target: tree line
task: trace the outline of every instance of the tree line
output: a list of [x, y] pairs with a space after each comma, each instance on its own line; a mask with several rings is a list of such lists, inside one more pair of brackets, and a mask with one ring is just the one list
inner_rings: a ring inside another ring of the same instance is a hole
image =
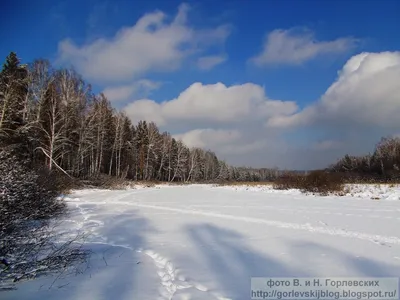
[[176, 139], [168, 132], [161, 132], [155, 123], [143, 121], [133, 124], [126, 114], [113, 108], [110, 102], [104, 94], [94, 94], [90, 85], [83, 80], [73, 69], [54, 69], [47, 60], [39, 59], [27, 65], [22, 65], [16, 54], [12, 51], [4, 63], [0, 76], [0, 145], [24, 144], [19, 150], [29, 157], [35, 166], [44, 166], [49, 170], [56, 170], [74, 178], [87, 179], [96, 178], [103, 174], [123, 179], [191, 182], [223, 180], [248, 181], [268, 180], [277, 175], [276, 170], [268, 169], [256, 169], [230, 166], [224, 161], [219, 159], [214, 152], [195, 147], [190, 148], [181, 141]]
[[[229, 165], [212, 151], [194, 147], [190, 148], [181, 141], [176, 139], [168, 132], [161, 132], [155, 123], [143, 121], [133, 124], [126, 114], [113, 108], [110, 102], [104, 94], [95, 94], [90, 86], [71, 68], [54, 69], [48, 60], [40, 59], [26, 65], [21, 64], [16, 54], [12, 51], [7, 57], [0, 74], [0, 147], [17, 145], [19, 153], [30, 160], [35, 167], [42, 167], [64, 173], [73, 178], [86, 179], [95, 179], [102, 175], [107, 175], [122, 179], [193, 182], [232, 181], [269, 181], [275, 179], [285, 172], [276, 169], [237, 167]], [[386, 180], [399, 177], [400, 159], [400, 138], [388, 137], [380, 141], [372, 154], [360, 157], [347, 155], [326, 169], [331, 172], [339, 172], [356, 178], [363, 177], [374, 177]]]
[[400, 180], [400, 137], [392, 136], [383, 137], [376, 145], [372, 154], [361, 156], [356, 156], [346, 155], [328, 168], [328, 171], [333, 172], [342, 173], [346, 177], [354, 181], [362, 181], [366, 180], [381, 181], [396, 181]]
[[58, 174], [63, 172], [72, 177], [72, 171], [62, 169], [69, 167], [65, 159], [72, 159], [69, 153], [74, 145], [73, 141], [75, 130], [71, 128], [74, 121], [66, 119], [76, 117], [76, 115], [68, 115], [70, 107], [69, 94], [72, 89], [63, 95], [67, 97], [62, 100], [60, 91], [68, 88], [68, 83], [62, 80], [63, 74], [50, 71], [48, 63], [38, 62], [29, 67], [20, 64], [14, 52], [8, 56], [0, 74], [0, 273], [0, 291], [10, 289], [18, 281], [58, 270], [66, 271], [67, 267], [86, 260], [88, 253], [81, 246], [83, 241], [80, 235], [72, 238], [65, 236], [65, 242], [63, 234], [55, 230], [56, 224], [51, 221], [67, 212], [66, 203], [57, 197], [66, 185], [73, 182]]

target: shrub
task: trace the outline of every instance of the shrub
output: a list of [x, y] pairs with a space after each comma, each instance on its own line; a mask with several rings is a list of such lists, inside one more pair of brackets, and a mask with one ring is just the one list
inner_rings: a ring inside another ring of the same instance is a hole
[[279, 177], [273, 184], [273, 188], [276, 189], [281, 190], [296, 189], [300, 189], [302, 185], [302, 181], [304, 180], [304, 176], [302, 175], [292, 173], [288, 173]]
[[2, 211], [1, 218], [19, 218], [27, 220], [36, 219], [44, 219], [53, 217], [65, 211], [65, 205], [63, 202], [56, 200], [58, 193], [57, 186], [44, 176], [46, 174], [41, 174], [29, 169], [24, 163], [18, 160], [17, 156], [12, 153], [8, 153], [5, 151], [0, 151], [0, 206]]
[[92, 178], [87, 181], [83, 182], [87, 187], [88, 185], [93, 187], [109, 189], [123, 189], [129, 186], [130, 186], [130, 182], [128, 180], [114, 176], [110, 176], [105, 174], [101, 174], [96, 177], [97, 178]]
[[303, 192], [316, 193], [322, 195], [326, 195], [330, 193], [339, 193], [343, 191], [344, 187], [344, 182], [340, 174], [336, 173], [329, 173], [324, 171], [316, 170], [318, 171], [313, 171], [306, 175], [290, 174], [286, 174], [282, 176], [274, 183], [273, 188], [282, 190], [289, 189], [298, 189]]
[[43, 172], [37, 172], [29, 168], [29, 163], [20, 159], [13, 150], [6, 150], [4, 148], [0, 150], [0, 284], [10, 280], [15, 282], [27, 277], [33, 277], [42, 272], [54, 271], [75, 261], [85, 257], [85, 253], [78, 248], [71, 246], [72, 241], [59, 245], [57, 241], [57, 236], [50, 224], [52, 219], [61, 215], [66, 212], [66, 206], [64, 202], [57, 198], [61, 184], [56, 176], [50, 177]]
[[324, 171], [312, 171], [303, 179], [301, 189], [305, 192], [317, 193], [322, 195], [326, 195], [330, 193], [337, 193], [343, 191], [344, 186], [342, 177], [338, 174], [332, 173], [328, 173]]
[[50, 171], [44, 167], [43, 168], [39, 168], [36, 172], [38, 176], [38, 184], [48, 191], [50, 191], [56, 194], [63, 193], [65, 194], [70, 192], [71, 190], [79, 187], [80, 183], [77, 179], [70, 177], [58, 170], [54, 170]]

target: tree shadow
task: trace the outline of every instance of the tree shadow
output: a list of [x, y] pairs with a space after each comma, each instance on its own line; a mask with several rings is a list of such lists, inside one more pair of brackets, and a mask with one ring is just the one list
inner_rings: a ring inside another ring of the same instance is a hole
[[199, 225], [190, 225], [187, 229], [189, 235], [197, 246], [197, 248], [202, 250], [202, 256], [198, 260], [204, 261], [215, 276], [219, 286], [223, 287], [224, 296], [234, 299], [248, 299], [250, 296], [250, 281], [251, 277], [308, 277], [304, 271], [277, 261], [277, 259], [258, 252], [246, 245], [246, 240], [244, 236], [234, 231], [222, 228], [209, 224], [201, 224]]
[[83, 248], [92, 252], [85, 264], [79, 266], [74, 272], [59, 273], [31, 281], [23, 282], [17, 286], [18, 290], [2, 293], [2, 299], [6, 300], [17, 299], [43, 300], [50, 299], [66, 299], [70, 300], [83, 299], [107, 300], [112, 299], [143, 299], [147, 291], [143, 276], [141, 276], [153, 263], [149, 258], [136, 250], [146, 246], [145, 234], [155, 231], [147, 219], [139, 215], [138, 210], [131, 209], [120, 214], [99, 213], [87, 218], [87, 224], [97, 224], [92, 221], [102, 222], [101, 226], [87, 228], [93, 231]]
[[308, 265], [315, 264], [318, 256], [322, 253], [325, 255], [329, 255], [330, 260], [336, 263], [336, 270], [322, 270], [323, 276], [330, 277], [352, 277], [348, 275], [350, 272], [353, 276], [372, 277], [398, 277], [400, 270], [399, 265], [391, 264], [365, 257], [352, 255], [352, 254], [340, 249], [318, 243], [307, 241], [300, 241], [286, 240], [287, 245], [291, 254], [296, 256], [303, 262]]
[[[205, 263], [214, 276], [218, 286], [223, 290], [224, 296], [234, 299], [249, 299], [251, 277], [350, 277], [354, 276], [365, 277], [397, 277], [399, 273], [399, 267], [366, 258], [360, 258], [345, 252], [339, 249], [317, 243], [291, 240], [281, 238], [280, 242], [284, 244], [286, 252], [300, 264], [295, 264], [279, 260], [276, 256], [265, 254], [253, 249], [246, 242], [246, 237], [234, 231], [222, 228], [207, 223], [191, 225], [186, 228], [189, 235], [201, 253], [198, 259], [200, 263]], [[317, 255], [323, 253], [328, 254], [331, 260], [330, 262], [323, 258], [317, 259]], [[331, 272], [333, 263], [336, 270]], [[323, 269], [324, 265], [328, 268]]]
[[102, 237], [107, 244], [116, 245], [130, 248], [134, 250], [140, 247], [145, 247], [145, 235], [149, 233], [155, 233], [159, 231], [150, 224], [149, 220], [140, 215], [140, 210], [136, 209], [130, 209], [123, 212], [124, 213], [112, 214], [104, 214], [102, 217], [103, 226], [99, 227], [98, 231], [98, 235]]
[[141, 276], [144, 256], [136, 250], [146, 247], [145, 237], [147, 233], [156, 232], [156, 228], [152, 227], [147, 219], [141, 216], [139, 210], [135, 209], [131, 209], [117, 214], [102, 214], [95, 216], [103, 222], [103, 226], [97, 228], [97, 233], [102, 239], [101, 243], [94, 247], [91, 244], [91, 249], [96, 249], [93, 264], [94, 268], [91, 267], [88, 271], [95, 271], [95, 278], [90, 278], [80, 284], [75, 294], [68, 299], [74, 300], [78, 297], [85, 299], [89, 297], [96, 299], [130, 299], [141, 298], [144, 291], [142, 288]]

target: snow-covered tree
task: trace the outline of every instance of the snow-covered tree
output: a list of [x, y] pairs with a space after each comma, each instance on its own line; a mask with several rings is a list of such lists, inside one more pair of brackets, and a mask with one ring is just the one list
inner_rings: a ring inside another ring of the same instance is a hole
[[0, 138], [5, 139], [15, 139], [18, 135], [18, 130], [24, 125], [24, 113], [27, 90], [27, 69], [25, 65], [21, 65], [16, 53], [12, 52], [7, 57], [0, 74]]
[[53, 271], [76, 259], [82, 259], [84, 254], [77, 249], [63, 246], [57, 246], [54, 239], [55, 235], [49, 226], [49, 220], [63, 213], [66, 205], [55, 197], [58, 195], [58, 188], [51, 176], [38, 173], [31, 169], [28, 161], [22, 160], [15, 148], [3, 147], [0, 151], [0, 268], [0, 282], [11, 280], [15, 281], [27, 276], [32, 276], [41, 271]]

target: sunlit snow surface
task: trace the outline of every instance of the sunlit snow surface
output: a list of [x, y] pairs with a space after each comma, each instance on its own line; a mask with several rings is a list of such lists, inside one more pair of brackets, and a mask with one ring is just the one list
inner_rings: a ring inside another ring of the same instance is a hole
[[87, 268], [82, 274], [62, 276], [56, 280], [51, 276], [21, 283], [14, 291], [0, 292], [1, 299], [66, 299], [70, 300], [85, 299], [135, 299], [146, 300], [169, 299], [178, 300], [249, 299], [250, 277], [329, 277], [400, 276], [400, 188], [395, 186], [356, 185], [351, 187], [348, 195], [343, 197], [334, 196], [320, 197], [302, 194], [297, 191], [276, 191], [267, 186], [253, 187], [216, 187], [209, 185], [193, 185], [189, 186], [160, 186], [127, 190], [79, 190], [66, 197], [72, 212], [60, 229], [69, 231], [72, 237], [76, 232], [84, 232], [88, 234], [85, 247], [94, 251]]

